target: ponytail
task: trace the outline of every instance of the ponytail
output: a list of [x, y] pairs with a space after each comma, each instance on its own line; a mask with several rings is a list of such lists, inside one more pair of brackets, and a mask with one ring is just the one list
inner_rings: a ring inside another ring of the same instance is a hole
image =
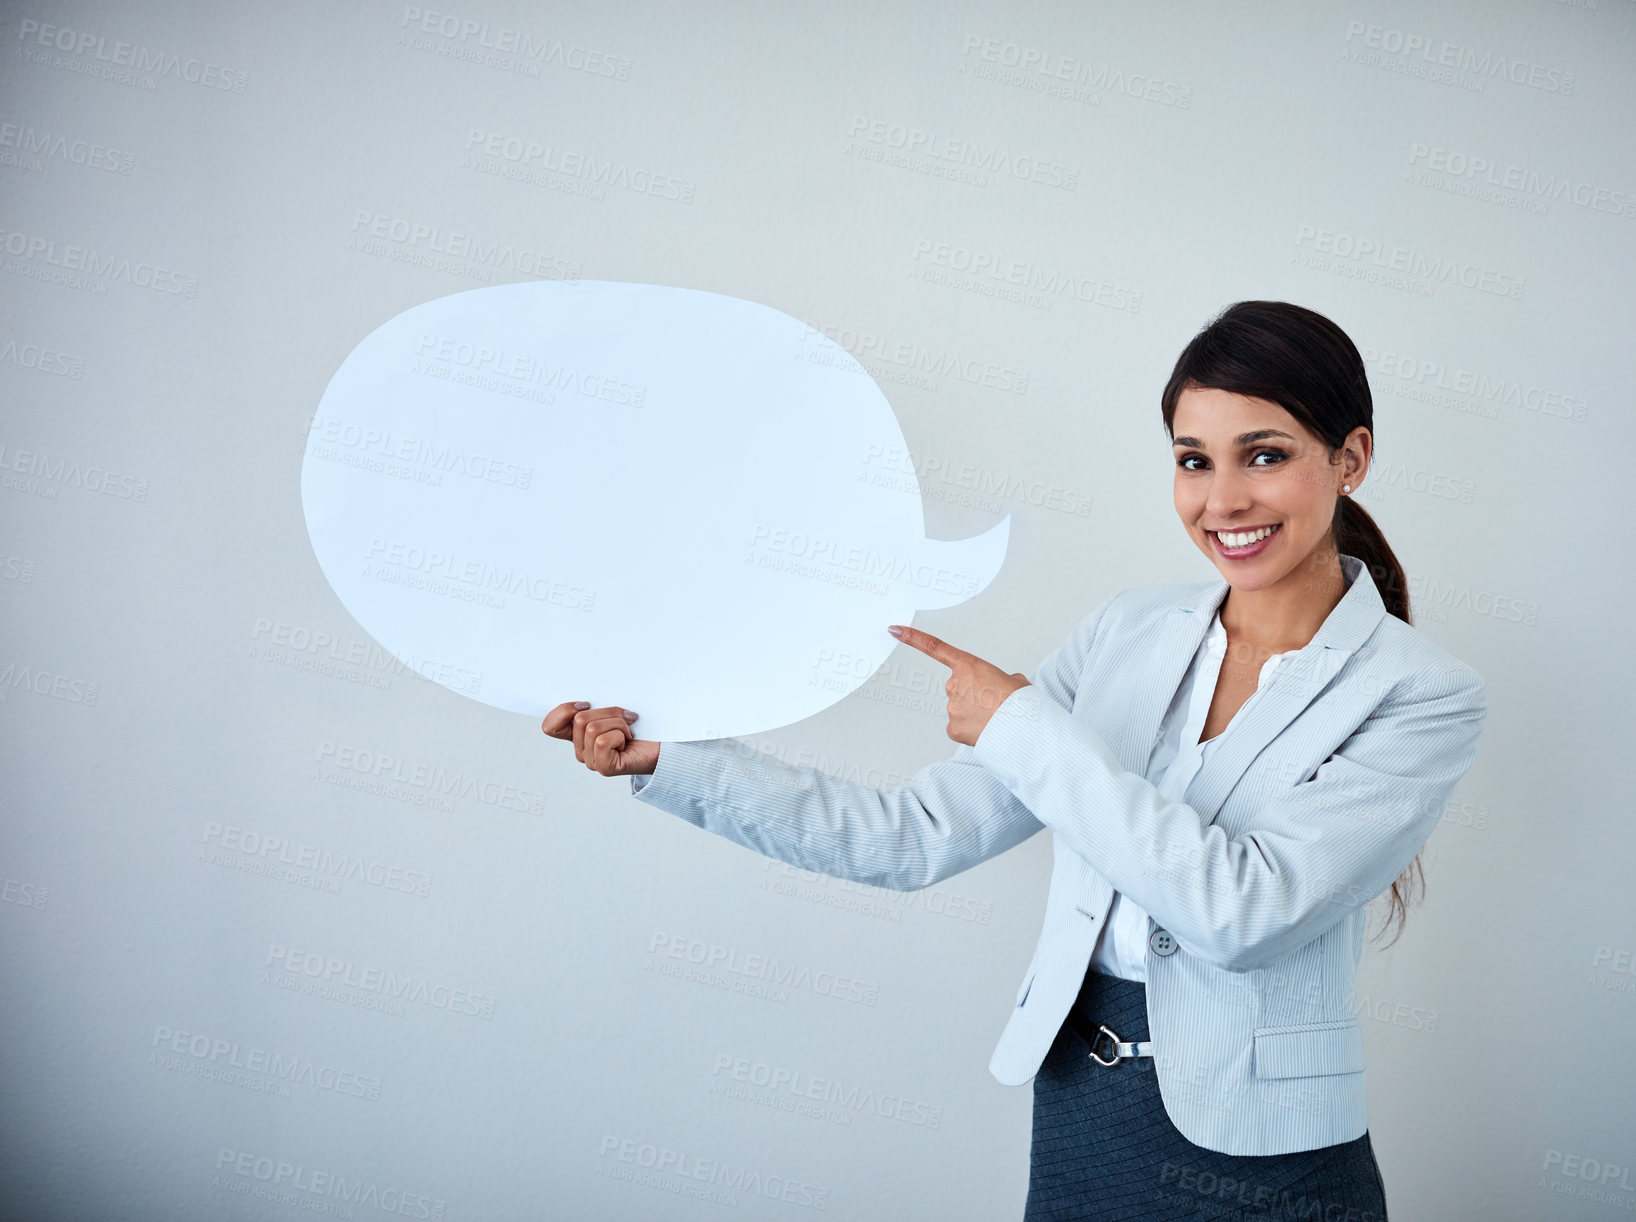
[[1333, 523], [1333, 531], [1336, 551], [1359, 558], [1372, 578], [1388, 612], [1407, 623], [1411, 623], [1407, 582], [1403, 569], [1374, 519], [1351, 495], [1341, 495], [1337, 500]]

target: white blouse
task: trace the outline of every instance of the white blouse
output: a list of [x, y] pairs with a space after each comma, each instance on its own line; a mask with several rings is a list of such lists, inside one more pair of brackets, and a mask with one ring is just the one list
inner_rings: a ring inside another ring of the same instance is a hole
[[[1150, 759], [1145, 776], [1168, 801], [1185, 801], [1186, 791], [1208, 753], [1254, 701], [1277, 665], [1294, 650], [1270, 655], [1259, 672], [1256, 689], [1223, 731], [1203, 744], [1198, 743], [1212, 702], [1228, 639], [1218, 609], [1210, 627], [1176, 693], [1161, 724], [1160, 740]], [[1092, 954], [1091, 965], [1096, 972], [1136, 981], [1146, 981], [1145, 957], [1148, 939], [1148, 913], [1116, 890], [1108, 916]]]

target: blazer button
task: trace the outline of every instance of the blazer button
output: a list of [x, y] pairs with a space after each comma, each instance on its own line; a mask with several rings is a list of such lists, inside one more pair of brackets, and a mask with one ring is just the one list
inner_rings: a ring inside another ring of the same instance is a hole
[[1174, 953], [1177, 948], [1177, 944], [1173, 936], [1165, 929], [1156, 929], [1150, 934], [1149, 943], [1155, 954], [1162, 956], [1168, 956]]

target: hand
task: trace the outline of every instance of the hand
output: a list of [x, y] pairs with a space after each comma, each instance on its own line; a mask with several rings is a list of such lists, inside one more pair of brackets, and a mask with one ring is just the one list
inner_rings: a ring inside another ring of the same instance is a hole
[[547, 736], [573, 741], [576, 758], [590, 769], [605, 777], [654, 773], [661, 745], [656, 741], [636, 739], [628, 730], [639, 715], [616, 706], [593, 709], [584, 701], [562, 703], [548, 712], [542, 722], [542, 730]]
[[996, 709], [1013, 692], [1030, 684], [1026, 676], [1019, 673], [1008, 674], [985, 660], [955, 647], [930, 634], [908, 626], [894, 625], [900, 640], [950, 668], [953, 672], [944, 687], [949, 698], [947, 737], [973, 747]]

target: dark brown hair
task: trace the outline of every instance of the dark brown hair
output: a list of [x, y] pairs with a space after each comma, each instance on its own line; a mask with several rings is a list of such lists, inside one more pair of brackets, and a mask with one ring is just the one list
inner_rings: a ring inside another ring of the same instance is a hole
[[[1353, 429], [1362, 425], [1374, 436], [1372, 397], [1362, 356], [1339, 325], [1312, 310], [1286, 302], [1249, 299], [1229, 306], [1203, 327], [1181, 352], [1160, 399], [1166, 434], [1174, 436], [1173, 420], [1180, 392], [1191, 387], [1216, 389], [1275, 402], [1328, 447], [1330, 464], [1338, 463], [1341, 444]], [[1351, 495], [1337, 495], [1331, 535], [1337, 552], [1357, 557], [1367, 568], [1389, 613], [1410, 624], [1409, 601], [1405, 573], [1375, 520]], [[1403, 875], [1392, 883], [1388, 925], [1395, 917], [1400, 934], [1406, 919], [1409, 889], [1418, 873], [1423, 893], [1424, 877], [1418, 854]]]

